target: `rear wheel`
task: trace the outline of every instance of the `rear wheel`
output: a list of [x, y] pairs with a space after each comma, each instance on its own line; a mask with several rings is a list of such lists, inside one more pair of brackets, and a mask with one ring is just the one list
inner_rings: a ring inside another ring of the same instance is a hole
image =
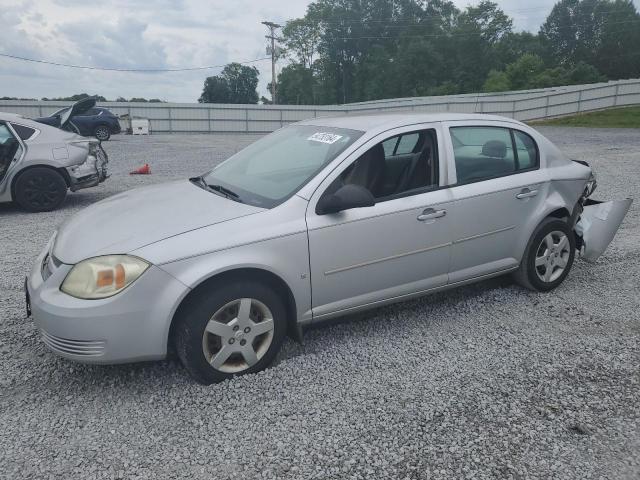
[[192, 299], [180, 315], [176, 329], [176, 350], [181, 361], [194, 379], [203, 384], [219, 382], [237, 375], [256, 372], [264, 369], [272, 362], [281, 347], [286, 331], [286, 310], [282, 301], [276, 293], [262, 284], [250, 282], [238, 282], [233, 284], [215, 286], [209, 291], [202, 292]]
[[94, 131], [94, 135], [98, 140], [103, 141], [108, 141], [110, 137], [111, 133], [109, 127], [105, 125], [99, 125]]
[[16, 180], [14, 190], [15, 196], [15, 200], [23, 209], [33, 212], [44, 212], [53, 210], [57, 208], [64, 202], [67, 192], [67, 185], [65, 180], [60, 173], [50, 168], [40, 167], [34, 167], [26, 170], [20, 174]]
[[514, 275], [517, 282], [529, 289], [543, 292], [552, 290], [562, 283], [571, 269], [575, 255], [575, 240], [572, 230], [565, 221], [554, 218], [548, 218], [537, 227], [528, 245], [519, 268]]

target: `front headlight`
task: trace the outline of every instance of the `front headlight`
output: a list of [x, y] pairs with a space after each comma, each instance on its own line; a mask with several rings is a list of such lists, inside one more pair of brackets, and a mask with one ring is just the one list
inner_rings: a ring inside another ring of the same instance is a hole
[[126, 255], [111, 255], [87, 259], [76, 264], [67, 275], [60, 288], [64, 293], [82, 299], [99, 299], [112, 296], [120, 292], [132, 283], [146, 271], [150, 264], [139, 258]]

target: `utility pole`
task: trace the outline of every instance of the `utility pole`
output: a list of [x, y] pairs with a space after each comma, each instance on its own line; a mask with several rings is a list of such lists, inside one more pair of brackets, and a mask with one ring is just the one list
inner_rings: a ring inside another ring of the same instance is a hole
[[276, 71], [276, 47], [275, 43], [277, 39], [275, 35], [275, 30], [282, 27], [274, 22], [266, 21], [260, 22], [267, 27], [270, 31], [270, 35], [267, 35], [266, 38], [271, 40], [271, 48], [272, 74], [272, 98], [273, 104], [277, 104]]

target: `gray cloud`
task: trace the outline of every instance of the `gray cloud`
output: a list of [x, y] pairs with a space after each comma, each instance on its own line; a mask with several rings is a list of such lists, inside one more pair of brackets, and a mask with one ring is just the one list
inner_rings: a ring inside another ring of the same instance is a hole
[[[303, 15], [310, 0], [105, 0], [101, 2], [88, 2], [84, 0], [44, 0], [16, 2], [0, 0], [0, 52], [51, 61], [116, 68], [180, 68], [248, 60], [265, 56], [265, 27], [259, 23], [266, 19], [281, 22]], [[82, 92], [97, 93], [109, 98], [143, 96], [193, 103], [200, 94], [205, 76], [219, 73], [219, 69], [181, 73], [149, 74], [87, 71], [27, 63], [0, 58], [0, 95], [27, 97], [60, 96]], [[513, 18], [516, 30], [537, 31], [556, 0], [538, 0], [534, 6], [519, 0], [502, 0], [497, 2]], [[259, 88], [261, 94], [266, 94], [266, 85], [271, 79], [269, 61], [255, 64], [261, 72]], [[453, 0], [460, 9], [479, 1]]]

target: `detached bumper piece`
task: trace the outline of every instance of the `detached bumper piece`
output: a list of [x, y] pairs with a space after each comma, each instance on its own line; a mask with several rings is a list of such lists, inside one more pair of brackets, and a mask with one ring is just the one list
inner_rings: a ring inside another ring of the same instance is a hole
[[633, 199], [627, 199], [616, 201], [610, 201], [604, 202], [587, 199], [584, 205], [583, 211], [574, 229], [577, 235], [581, 240], [580, 253], [580, 257], [590, 262], [595, 262], [604, 252], [613, 239], [630, 207], [632, 203]]

